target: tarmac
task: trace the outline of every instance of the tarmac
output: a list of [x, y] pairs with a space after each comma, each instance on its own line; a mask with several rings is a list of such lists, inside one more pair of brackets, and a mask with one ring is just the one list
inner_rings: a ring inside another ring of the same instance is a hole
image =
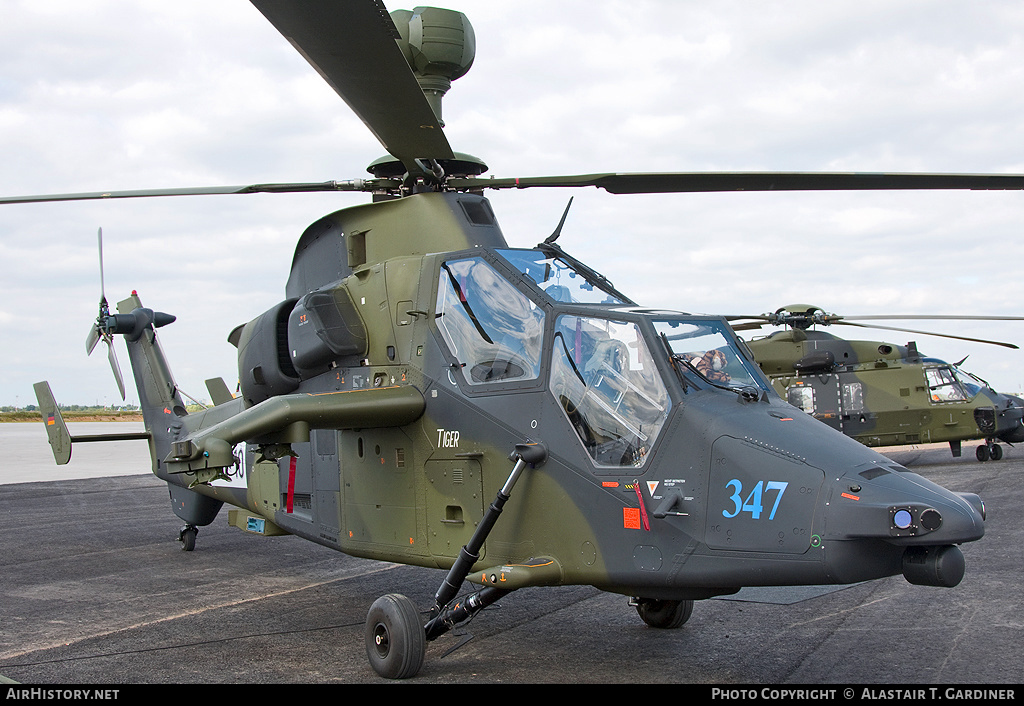
[[[165, 485], [144, 475], [0, 485], [0, 681], [35, 685], [282, 684], [383, 683], [367, 663], [362, 629], [368, 607], [380, 595], [400, 591], [423, 607], [430, 605], [444, 572], [353, 558], [293, 537], [264, 538], [227, 527], [226, 510], [213, 525], [201, 529], [195, 551], [181, 551]], [[1024, 675], [1024, 528], [1020, 508], [1024, 449], [1009, 448], [1001, 461], [980, 463], [968, 447], [958, 460], [944, 446], [890, 451], [888, 456], [952, 490], [979, 493], [987, 504], [986, 537], [963, 546], [968, 573], [955, 589], [913, 586], [900, 576], [843, 587], [744, 590], [735, 596], [698, 602], [688, 623], [677, 631], [646, 628], [626, 599], [586, 586], [518, 590], [456, 632], [429, 644], [424, 668], [409, 684], [663, 684], [722, 685], [732, 689], [763, 685], [941, 685], [940, 698], [951, 686], [1006, 685], [1015, 699]], [[8, 700], [22, 693], [0, 685]], [[870, 699], [874, 691], [848, 691]]]

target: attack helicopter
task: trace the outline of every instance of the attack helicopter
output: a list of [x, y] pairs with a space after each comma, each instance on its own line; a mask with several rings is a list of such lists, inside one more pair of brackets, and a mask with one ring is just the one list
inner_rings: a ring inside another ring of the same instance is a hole
[[745, 341], [754, 358], [783, 398], [820, 421], [870, 447], [948, 442], [953, 457], [961, 457], [963, 441], [983, 440], [974, 454], [979, 461], [1002, 459], [1001, 441], [1010, 445], [1024, 441], [1024, 400], [1016, 396], [998, 393], [985, 381], [961, 368], [963, 361], [954, 364], [922, 355], [914, 340], [902, 346], [880, 341], [847, 340], [813, 327], [839, 325], [893, 330], [1016, 348], [1010, 343], [893, 327], [860, 321], [927, 319], [1024, 321], [1024, 317], [905, 315], [839, 316], [810, 305], [790, 305], [766, 314], [751, 316], [726, 316], [736, 331], [756, 330], [766, 325], [785, 326], [785, 330]]
[[[320, 217], [299, 236], [282, 301], [226, 334], [238, 353], [238, 394], [217, 378], [207, 383], [215, 406], [189, 412], [157, 338], [175, 318], [147, 307], [134, 292], [108, 311], [104, 294], [87, 346], [121, 337], [127, 347], [155, 475], [167, 484], [183, 547], [193, 551], [199, 528], [211, 524], [227, 503], [229, 524], [256, 535], [294, 535], [347, 554], [441, 570], [444, 578], [426, 606], [396, 592], [381, 597], [368, 608], [364, 636], [368, 661], [383, 678], [412, 678], [423, 666], [426, 645], [524, 586], [589, 585], [627, 597], [643, 622], [654, 628], [678, 628], [688, 621], [696, 601], [754, 586], [844, 584], [902, 574], [913, 585], [955, 587], [966, 573], [961, 545], [984, 537], [985, 507], [978, 495], [944, 489], [797, 410], [781, 398], [725, 319], [642, 307], [557, 243], [558, 229], [534, 248], [511, 248], [484, 193], [489, 189], [594, 186], [615, 194], [790, 190], [1023, 189], [1023, 175], [807, 173], [618, 173], [486, 179], [484, 161], [451, 149], [441, 124], [440, 98], [472, 63], [476, 40], [466, 15], [434, 7], [389, 13], [377, 0], [251, 0], [254, 5], [352, 108], [390, 155], [369, 166], [371, 177], [344, 181], [40, 195], [0, 199], [0, 203], [315, 191], [368, 193], [373, 199]], [[34, 386], [56, 461], [69, 462], [73, 443], [111, 438], [71, 436], [46, 381]], [[721, 355], [731, 370], [727, 381], [708, 363]]]

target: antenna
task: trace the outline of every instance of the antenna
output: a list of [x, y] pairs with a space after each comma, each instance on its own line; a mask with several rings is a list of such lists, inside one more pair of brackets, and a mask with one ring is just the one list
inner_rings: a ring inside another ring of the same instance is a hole
[[560, 220], [555, 230], [544, 242], [546, 244], [552, 244], [559, 237], [567, 217], [570, 208], [573, 201], [573, 197], [570, 198]]

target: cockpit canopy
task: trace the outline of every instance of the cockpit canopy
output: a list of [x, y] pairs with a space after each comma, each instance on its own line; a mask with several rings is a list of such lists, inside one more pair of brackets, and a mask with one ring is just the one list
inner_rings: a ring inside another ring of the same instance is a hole
[[673, 397], [713, 387], [756, 398], [772, 389], [724, 319], [639, 309], [600, 275], [558, 250], [481, 250], [451, 256], [440, 265], [436, 311], [437, 328], [455, 362], [456, 376], [469, 394], [493, 394], [510, 389], [545, 388], [562, 409], [596, 468], [643, 465], [666, 423], [673, 406]]

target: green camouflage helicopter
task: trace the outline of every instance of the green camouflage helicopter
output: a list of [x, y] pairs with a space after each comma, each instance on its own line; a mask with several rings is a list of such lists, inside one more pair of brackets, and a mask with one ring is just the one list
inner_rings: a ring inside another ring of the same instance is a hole
[[[167, 482], [184, 549], [194, 549], [198, 528], [211, 524], [226, 502], [230, 524], [257, 535], [292, 534], [348, 554], [442, 570], [443, 579], [428, 606], [394, 593], [370, 605], [365, 624], [366, 653], [374, 671], [387, 678], [412, 677], [423, 665], [426, 644], [521, 587], [585, 584], [628, 597], [645, 624], [674, 629], [688, 621], [695, 600], [734, 593], [744, 586], [843, 584], [902, 574], [913, 584], [953, 587], [966, 572], [960, 545], [984, 536], [984, 505], [976, 494], [950, 492], [793, 408], [778, 395], [725, 318], [643, 308], [557, 244], [558, 229], [532, 250], [508, 247], [484, 189], [595, 186], [617, 193], [854, 189], [1023, 189], [1022, 175], [735, 173], [602, 174], [483, 179], [483, 161], [451, 150], [440, 122], [440, 95], [472, 64], [475, 39], [463, 14], [431, 7], [390, 13], [376, 0], [252, 0], [254, 5], [344, 99], [391, 155], [371, 166], [371, 178], [350, 181], [63, 194], [0, 199], [0, 203], [293, 191], [360, 191], [374, 195], [370, 202], [326, 214], [300, 234], [282, 301], [229, 333], [238, 357], [239, 395], [218, 379], [207, 383], [215, 406], [188, 413], [155, 331], [175, 318], [145, 307], [134, 292], [109, 312], [104, 294], [87, 346], [124, 337], [138, 391], [155, 476]], [[68, 462], [73, 442], [122, 437], [71, 437], [46, 384], [35, 385], [57, 462]], [[722, 382], [707, 362], [725, 356], [733, 375]]]
[[886, 315], [864, 316], [839, 316], [809, 305], [791, 305], [760, 316], [728, 316], [735, 331], [747, 331], [767, 325], [786, 326], [786, 330], [745, 342], [778, 393], [796, 407], [862, 443], [872, 447], [948, 442], [953, 457], [960, 457], [962, 441], [984, 440], [975, 450], [978, 461], [1002, 459], [1001, 441], [1010, 445], [1024, 441], [1024, 400], [1016, 396], [998, 393], [984, 381], [961, 368], [962, 362], [954, 364], [921, 355], [915, 341], [902, 346], [880, 341], [847, 340], [823, 331], [811, 330], [815, 326], [843, 325], [894, 330], [1017, 348], [1015, 344], [861, 323], [854, 321], [928, 319], [1022, 320], [1022, 317]]

